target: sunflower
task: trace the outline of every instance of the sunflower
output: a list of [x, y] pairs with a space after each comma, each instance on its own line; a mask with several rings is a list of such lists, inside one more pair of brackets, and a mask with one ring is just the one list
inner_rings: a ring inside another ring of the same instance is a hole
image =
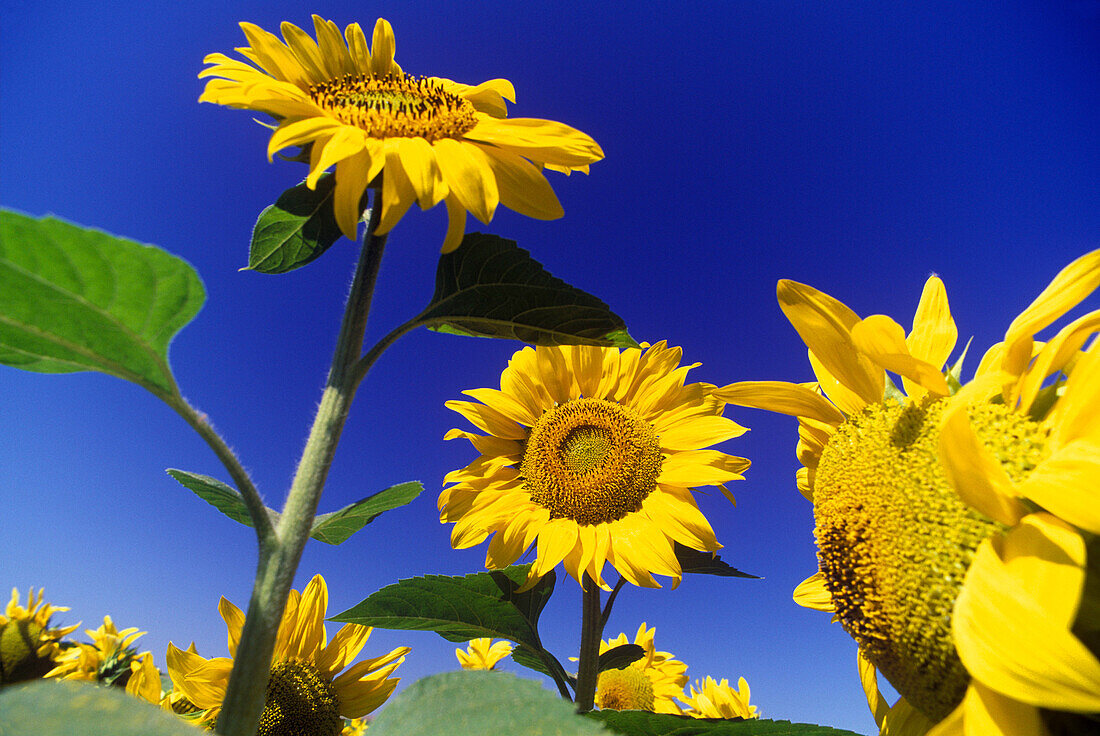
[[347, 720], [341, 732], [341, 736], [363, 736], [368, 729], [369, 723], [366, 719], [357, 718]]
[[746, 719], [759, 718], [756, 706], [750, 705], [750, 689], [744, 677], [739, 678], [738, 689], [734, 689], [725, 677], [719, 682], [708, 676], [702, 681], [696, 681], [690, 688], [690, 694], [686, 697], [681, 694], [680, 697], [688, 707], [682, 712], [695, 718]]
[[[884, 733], [921, 734], [950, 716], [975, 687], [957, 631], [959, 605], [972, 598], [969, 569], [990, 555], [986, 551], [1008, 527], [1004, 517], [971, 502], [955, 475], [965, 476], [974, 469], [943, 468], [942, 461], [955, 450], [980, 446], [998, 459], [981, 467], [990, 471], [995, 464], [998, 483], [1026, 484], [1050, 452], [1049, 430], [1007, 401], [986, 401], [973, 386], [950, 397], [959, 371], [940, 372], [957, 336], [942, 283], [934, 276], [926, 284], [910, 334], [888, 317], [877, 315], [862, 319], [834, 298], [805, 285], [783, 280], [778, 288], [781, 307], [807, 345], [817, 384], [745, 383], [720, 388], [718, 396], [730, 403], [764, 408], [800, 417], [798, 489], [814, 503], [820, 570], [795, 590], [799, 604], [832, 612], [859, 645], [859, 671], [871, 708]], [[1022, 376], [1032, 357], [1043, 377], [1072, 363], [1087, 334], [1100, 320], [1095, 312], [1077, 321], [1040, 351], [1032, 335], [1065, 313], [1096, 287], [1097, 252], [1069, 265], [1012, 326], [1004, 344], [992, 348], [981, 361], [978, 386], [1052, 400], [1058, 389], [1041, 390], [1035, 370]], [[880, 671], [903, 697], [891, 708], [877, 690]], [[903, 377], [904, 394], [887, 379], [886, 370]], [[956, 435], [965, 426], [971, 444], [961, 445]], [[993, 373], [989, 367], [1001, 362], [1006, 370]]]
[[466, 670], [493, 670], [496, 664], [511, 654], [514, 646], [509, 642], [504, 640], [492, 643], [491, 638], [478, 638], [468, 642], [468, 646], [465, 650], [461, 648], [456, 649], [456, 656], [462, 668]]
[[78, 643], [57, 657], [57, 665], [44, 676], [112, 685], [126, 686], [131, 674], [131, 662], [140, 656], [131, 645], [147, 632], [140, 632], [135, 626], [118, 631], [110, 616], [105, 616], [103, 624], [95, 630], [85, 629], [86, 634], [92, 639], [92, 643]]
[[[294, 733], [303, 736], [337, 736], [345, 724], [343, 718], [358, 718], [376, 709], [391, 695], [400, 679], [389, 677], [410, 650], [406, 647], [398, 647], [384, 655], [359, 662], [340, 674], [360, 652], [373, 629], [351, 623], [343, 626], [328, 645], [323, 623], [327, 606], [327, 588], [323, 577], [316, 575], [301, 594], [294, 590], [290, 591], [275, 643], [265, 705], [256, 736]], [[169, 643], [167, 655], [168, 668], [174, 689], [205, 713], [201, 720], [213, 724], [220, 712], [245, 618], [244, 613], [223, 597], [218, 608], [227, 626], [230, 658], [205, 659], [191, 650], [181, 650]]]
[[388, 233], [415, 200], [425, 210], [444, 201], [450, 222], [442, 251], [449, 252], [461, 243], [467, 210], [484, 223], [490, 222], [498, 203], [536, 219], [555, 219], [564, 213], [541, 168], [566, 172], [588, 170], [588, 165], [603, 158], [603, 152], [591, 137], [559, 122], [524, 118], [508, 119], [504, 99], [514, 102], [515, 92], [509, 81], [497, 78], [472, 86], [437, 77], [416, 77], [405, 73], [394, 60], [395, 41], [391, 25], [380, 17], [375, 25], [370, 49], [358, 23], [348, 25], [342, 37], [334, 23], [313, 15], [316, 40], [291, 23], [282, 23], [283, 40], [251, 23], [240, 24], [251, 46], [237, 49], [252, 65], [217, 53], [206, 56], [200, 77], [218, 77], [209, 81], [199, 101], [269, 113], [277, 122], [268, 145], [268, 157], [290, 145], [308, 148], [310, 171], [305, 183], [313, 189], [324, 171], [336, 164], [335, 215], [342, 232], [353, 241], [361, 214], [360, 199], [381, 174], [382, 212], [376, 235]]
[[602, 571], [606, 561], [634, 586], [659, 587], [652, 573], [668, 576], [678, 585], [682, 572], [673, 544], [710, 552], [721, 548], [709, 523], [698, 508], [690, 488], [740, 479], [750, 461], [703, 447], [741, 435], [746, 429], [721, 416], [724, 406], [707, 383], [684, 384], [687, 372], [698, 364], [678, 367], [682, 352], [661, 342], [643, 351], [587, 346], [527, 347], [515, 353], [501, 376], [501, 390], [487, 388], [464, 391], [477, 401], [450, 401], [446, 404], [488, 435], [451, 429], [444, 439], [468, 438], [481, 455], [466, 467], [448, 474], [438, 502], [443, 523], [454, 522], [450, 541], [456, 550], [471, 547], [494, 535], [487, 548], [486, 565], [491, 570], [508, 566], [537, 541], [537, 553], [526, 584], [530, 585], [561, 563], [579, 583], [585, 574], [606, 590]]
[[654, 644], [655, 628], [647, 628], [644, 621], [637, 631], [633, 642], [629, 641], [626, 634], [622, 633], [613, 639], [601, 641], [599, 653], [603, 654], [616, 647], [631, 643], [639, 646], [645, 651], [641, 658], [622, 668], [604, 670], [599, 676], [595, 698], [596, 705], [602, 709], [625, 710], [643, 710], [659, 713], [680, 714], [682, 710], [674, 699], [683, 697], [683, 689], [688, 680], [686, 673], [687, 665], [668, 652], [657, 651]]
[[54, 613], [68, 611], [69, 607], [55, 606], [44, 601], [44, 592], [41, 588], [36, 596], [33, 587], [28, 590], [27, 607], [20, 606], [18, 589], [13, 587], [11, 598], [0, 618], [0, 686], [42, 677], [56, 665], [56, 661], [63, 651], [61, 639], [79, 627], [79, 623], [66, 627], [51, 628], [51, 620]]

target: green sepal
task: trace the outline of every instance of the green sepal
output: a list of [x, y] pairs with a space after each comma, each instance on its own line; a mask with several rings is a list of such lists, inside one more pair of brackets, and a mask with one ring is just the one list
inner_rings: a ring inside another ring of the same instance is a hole
[[512, 241], [491, 234], [467, 233], [458, 249], [441, 256], [437, 270], [435, 293], [427, 306], [412, 322], [443, 333], [483, 337], [515, 339], [531, 344], [548, 346], [574, 344], [626, 347], [638, 347], [627, 332], [624, 321], [596, 297], [578, 289], [551, 275], [525, 250]]
[[299, 268], [317, 259], [341, 237], [342, 233], [336, 222], [333, 203], [334, 199], [335, 177], [324, 173], [318, 181], [315, 189], [310, 190], [304, 182], [288, 189], [281, 194], [274, 204], [264, 209], [259, 216], [253, 230], [247, 268], [241, 270], [252, 270], [267, 274], [283, 274]]
[[[338, 511], [318, 515], [314, 518], [310, 535], [315, 540], [332, 545], [341, 544], [382, 513], [408, 504], [423, 491], [422, 483], [414, 481], [396, 485], [362, 499]], [[167, 473], [181, 484], [212, 505], [231, 519], [248, 526], [252, 526], [252, 520], [239, 493], [228, 485], [212, 477], [175, 469], [167, 469]], [[265, 507], [274, 527], [278, 524], [281, 514], [273, 509]]]
[[692, 549], [677, 542], [674, 546], [674, 553], [681, 566], [682, 572], [686, 574], [705, 574], [726, 577], [736, 577], [754, 579], [762, 579], [761, 577], [742, 572], [722, 561], [719, 555]]
[[0, 363], [34, 372], [63, 373], [91, 370], [102, 372], [136, 383], [162, 398], [180, 396], [166, 356], [171, 339], [199, 312], [206, 297], [202, 283], [192, 266], [155, 246], [144, 245], [97, 230], [84, 228], [50, 216], [38, 219], [8, 210], [0, 210]]

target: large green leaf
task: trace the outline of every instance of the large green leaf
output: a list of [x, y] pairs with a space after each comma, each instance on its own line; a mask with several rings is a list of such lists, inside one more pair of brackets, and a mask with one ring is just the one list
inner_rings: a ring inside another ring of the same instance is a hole
[[684, 573], [699, 574], [706, 574], [725, 577], [735, 577], [755, 579], [761, 579], [761, 577], [742, 572], [722, 561], [720, 556], [716, 554], [694, 550], [677, 542], [674, 546], [674, 552]]
[[5, 736], [159, 736], [195, 736], [197, 729], [171, 713], [128, 694], [120, 689], [70, 681], [60, 681], [51, 679], [9, 687], [0, 691], [0, 735]]
[[[396, 485], [360, 500], [338, 511], [317, 515], [314, 519], [311, 531], [311, 537], [326, 544], [337, 545], [345, 541], [384, 512], [408, 504], [424, 490], [420, 483], [415, 481]], [[252, 522], [245, 505], [238, 492], [228, 485], [212, 477], [170, 468], [167, 473], [185, 487], [235, 521], [250, 526]], [[266, 508], [273, 525], [278, 524], [281, 514], [273, 509]]]
[[637, 644], [624, 644], [612, 648], [599, 655], [597, 665], [597, 672], [603, 672], [610, 669], [621, 669], [642, 658], [645, 654], [645, 649]]
[[286, 273], [309, 263], [321, 256], [342, 234], [335, 220], [333, 207], [334, 177], [326, 174], [320, 178], [315, 189], [311, 191], [304, 182], [283, 192], [275, 203], [262, 211], [254, 227], [249, 255], [248, 269], [268, 274]]
[[483, 736], [493, 734], [503, 736], [592, 736], [608, 733], [597, 723], [574, 713], [573, 705], [531, 681], [522, 679], [505, 672], [467, 672], [459, 671], [439, 674], [418, 680], [389, 702], [367, 729], [372, 736]]
[[155, 247], [77, 226], [52, 217], [39, 219], [0, 209], [0, 363], [36, 372], [61, 373], [95, 369], [136, 383], [161, 396], [177, 396], [178, 391], [168, 363], [167, 350], [173, 336], [197, 314], [206, 295], [198, 275], [186, 262]]
[[604, 723], [610, 731], [629, 736], [858, 736], [854, 732], [810, 724], [800, 724], [783, 721], [755, 719], [745, 720], [697, 719], [687, 716], [651, 713], [644, 711], [625, 711], [603, 710], [589, 713], [587, 717]]
[[496, 571], [460, 576], [429, 575], [406, 579], [380, 589], [358, 604], [330, 619], [337, 622], [352, 623], [389, 629], [435, 631], [448, 640], [458, 642], [484, 637], [502, 638], [534, 647], [539, 646], [536, 632], [537, 618], [549, 593], [544, 579], [533, 589], [523, 593], [515, 593], [525, 580], [530, 565], [518, 565]]
[[637, 348], [637, 343], [627, 334], [625, 323], [598, 298], [571, 286], [550, 274], [522, 248], [512, 241], [488, 234], [468, 233], [458, 249], [441, 257], [438, 265], [435, 292], [430, 303], [414, 322], [438, 331], [484, 337], [511, 338], [538, 345], [583, 344]]

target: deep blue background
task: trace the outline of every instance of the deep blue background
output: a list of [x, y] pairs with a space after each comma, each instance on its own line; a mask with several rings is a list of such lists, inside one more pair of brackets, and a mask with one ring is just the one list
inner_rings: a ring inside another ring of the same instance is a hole
[[[504, 76], [518, 89], [512, 116], [558, 119], [592, 134], [608, 155], [587, 177], [549, 175], [567, 215], [547, 224], [500, 210], [489, 231], [517, 240], [556, 275], [607, 300], [638, 339], [682, 344], [694, 380], [809, 379], [804, 349], [775, 304], [776, 279], [797, 278], [833, 294], [864, 316], [879, 311], [908, 324], [925, 278], [934, 271], [945, 280], [962, 337], [983, 351], [1059, 269], [1100, 241], [1100, 2], [736, 3], [394, 3], [8, 2], [0, 19], [0, 204], [38, 216], [47, 213], [163, 247], [194, 264], [210, 293], [206, 307], [172, 345], [171, 360], [186, 397], [209, 415], [252, 472], [270, 504], [280, 506], [319, 397], [355, 255], [347, 240], [305, 269], [280, 278], [240, 272], [256, 213], [305, 174], [300, 164], [265, 161], [266, 133], [244, 112], [197, 104], [203, 55], [246, 44], [236, 22], [246, 19], [274, 31], [284, 19], [311, 30], [309, 13], [370, 29], [379, 14], [394, 24], [398, 61], [408, 71], [471, 83]], [[194, 639], [205, 656], [225, 655], [225, 631], [215, 608], [220, 595], [246, 603], [256, 560], [252, 533], [190, 495], [162, 472], [168, 466], [225, 477], [211, 452], [168, 409], [134, 386], [101, 375], [44, 376], [0, 368], [0, 585], [46, 586], [51, 601], [74, 608], [60, 620], [96, 625], [109, 612], [120, 626], [141, 626], [161, 668], [168, 639], [182, 646]], [[721, 448], [754, 460], [747, 481], [735, 484], [736, 510], [714, 492], [701, 498], [730, 562], [764, 581], [687, 578], [677, 591], [624, 590], [607, 635], [655, 624], [658, 646], [687, 661], [692, 678], [745, 676], [764, 715], [873, 731], [855, 671], [855, 645], [826, 615], [800, 609], [789, 600], [794, 586], [815, 570], [811, 508], [793, 488], [795, 421], [761, 412], [729, 411], [753, 431]], [[465, 424], [442, 405], [465, 388], [493, 386], [516, 344], [423, 333], [406, 336], [379, 362], [357, 399], [321, 508], [330, 511], [391, 484], [419, 478], [428, 490], [412, 505], [384, 516], [340, 548], [309, 544], [297, 580], [326, 575], [334, 614], [399, 577], [480, 570], [485, 548], [453, 553], [433, 504], [444, 473], [473, 459], [468, 443], [442, 443], [444, 430]], [[379, 337], [429, 299], [446, 214], [411, 210], [390, 238], [368, 336]], [[409, 642], [414, 650], [400, 670], [407, 680], [457, 666], [452, 646], [432, 634], [375, 631], [368, 654]], [[563, 658], [576, 651], [580, 594], [568, 580], [546, 613], [544, 639]]]

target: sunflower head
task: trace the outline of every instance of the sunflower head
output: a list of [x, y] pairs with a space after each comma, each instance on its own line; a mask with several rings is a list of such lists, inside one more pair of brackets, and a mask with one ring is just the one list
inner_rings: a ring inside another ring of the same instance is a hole
[[721, 548], [690, 490], [740, 478], [749, 461], [703, 447], [743, 434], [745, 429], [721, 415], [724, 407], [709, 384], [685, 383], [686, 372], [696, 366], [678, 366], [682, 352], [661, 342], [643, 351], [583, 346], [525, 348], [514, 355], [501, 377], [501, 388], [465, 391], [477, 401], [453, 401], [446, 403], [487, 435], [451, 430], [445, 439], [468, 438], [482, 455], [466, 467], [448, 474], [439, 501], [442, 523], [455, 522], [451, 537], [454, 548], [468, 548], [491, 536], [485, 564], [493, 570], [511, 564], [534, 542], [538, 550], [528, 585], [561, 563], [579, 583], [585, 574], [603, 586], [603, 564], [609, 563], [632, 584], [657, 587], [653, 573], [669, 576], [678, 584], [682, 571], [674, 551], [674, 544], [711, 552]]
[[514, 647], [510, 642], [504, 640], [493, 643], [491, 638], [480, 638], [469, 641], [466, 649], [456, 649], [456, 656], [462, 668], [466, 670], [493, 670], [499, 662], [511, 654]]
[[702, 681], [697, 681], [690, 686], [690, 691], [687, 697], [680, 696], [687, 706], [683, 713], [696, 718], [745, 719], [759, 718], [756, 706], [750, 704], [750, 690], [745, 678], [739, 678], [737, 690], [733, 688], [724, 677], [720, 682], [708, 676]]
[[306, 182], [312, 189], [326, 169], [336, 166], [335, 215], [342, 232], [354, 240], [361, 213], [361, 198], [368, 185], [381, 188], [381, 218], [375, 234], [387, 233], [415, 201], [424, 210], [444, 201], [450, 220], [442, 251], [454, 250], [462, 240], [467, 212], [488, 224], [499, 204], [540, 220], [560, 217], [563, 210], [541, 170], [584, 171], [604, 154], [590, 136], [557, 122], [533, 119], [507, 119], [505, 100], [514, 101], [516, 93], [508, 80], [496, 79], [472, 86], [437, 77], [409, 76], [394, 60], [395, 42], [391, 24], [380, 18], [375, 25], [370, 46], [359, 24], [350, 24], [342, 34], [334, 23], [314, 15], [315, 39], [291, 23], [282, 23], [283, 40], [250, 23], [240, 24], [251, 46], [239, 50], [251, 64], [219, 54], [207, 55], [201, 77], [212, 77], [199, 100], [270, 114], [277, 122], [268, 146], [268, 157], [289, 146], [301, 146], [310, 169]]
[[[654, 642], [655, 628], [647, 628], [643, 621], [632, 642], [643, 649], [643, 656], [625, 667], [605, 670], [599, 674], [594, 704], [603, 709], [624, 710], [643, 710], [660, 713], [678, 714], [682, 711], [674, 699], [682, 696], [683, 688], [688, 680], [686, 673], [687, 665], [677, 659], [669, 652], [656, 651]], [[601, 642], [600, 654], [630, 642], [625, 633], [615, 638]]]
[[[262, 714], [257, 736], [337, 736], [345, 726], [344, 718], [360, 718], [380, 706], [392, 693], [400, 679], [389, 677], [409, 652], [409, 647], [399, 647], [384, 655], [353, 664], [373, 629], [348, 623], [328, 643], [323, 624], [327, 608], [327, 587], [323, 578], [317, 574], [301, 593], [290, 592], [277, 636]], [[182, 651], [170, 643], [167, 658], [173, 688], [186, 702], [204, 711], [203, 722], [211, 724], [217, 719], [233, 664], [233, 658], [204, 659], [191, 648]], [[219, 607], [227, 626], [230, 654], [235, 655], [244, 621], [244, 612], [223, 598]]]
[[79, 643], [68, 649], [58, 657], [56, 666], [45, 676], [63, 679], [78, 680], [125, 687], [132, 674], [131, 664], [140, 657], [132, 644], [147, 632], [141, 632], [135, 627], [118, 630], [110, 616], [105, 616], [103, 624], [95, 630], [87, 629], [86, 634], [92, 639], [92, 643]]
[[51, 620], [54, 613], [68, 611], [67, 607], [54, 606], [44, 601], [44, 592], [40, 589], [36, 595], [33, 588], [28, 590], [28, 599], [26, 607], [20, 604], [18, 589], [13, 588], [11, 598], [0, 618], [0, 686], [42, 677], [56, 666], [57, 660], [64, 650], [61, 644], [62, 637], [74, 631], [80, 624], [76, 624], [66, 627], [51, 627]]

